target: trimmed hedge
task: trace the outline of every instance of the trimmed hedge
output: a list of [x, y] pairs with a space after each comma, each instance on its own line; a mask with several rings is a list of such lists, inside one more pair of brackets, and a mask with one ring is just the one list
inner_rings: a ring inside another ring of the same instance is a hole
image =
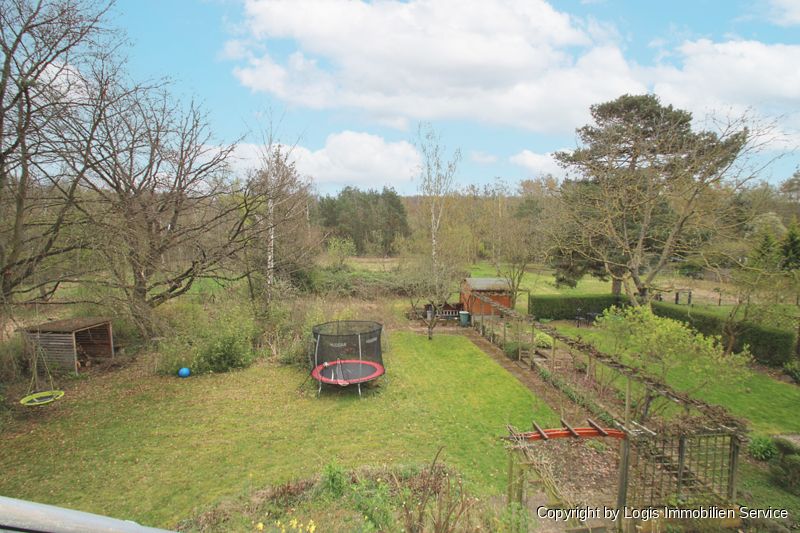
[[[793, 358], [796, 342], [794, 332], [748, 322], [744, 322], [739, 325], [739, 331], [734, 346], [734, 351], [740, 351], [745, 345], [749, 345], [750, 351], [757, 361], [770, 366], [782, 366]], [[688, 324], [698, 331], [706, 335], [718, 335], [723, 337], [723, 342], [726, 342], [724, 331], [725, 320], [717, 315], [689, 306], [683, 306], [662, 302], [652, 302], [651, 306], [653, 311], [656, 315], [681, 321]]]
[[580, 313], [583, 317], [588, 313], [601, 313], [608, 308], [621, 303], [622, 298], [616, 295], [608, 294], [594, 294], [578, 296], [546, 295], [529, 295], [528, 312], [538, 319], [571, 320], [575, 318], [578, 308]]
[[800, 447], [787, 439], [781, 438], [775, 438], [774, 443], [778, 452], [778, 457], [773, 460], [770, 470], [773, 477], [779, 484], [795, 495], [800, 495]]

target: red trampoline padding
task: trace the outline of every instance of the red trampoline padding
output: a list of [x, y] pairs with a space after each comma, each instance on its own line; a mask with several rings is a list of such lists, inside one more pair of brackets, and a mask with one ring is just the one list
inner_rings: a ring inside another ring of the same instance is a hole
[[311, 374], [314, 379], [323, 383], [332, 384], [343, 386], [360, 383], [375, 379], [385, 373], [385, 369], [381, 364], [371, 361], [352, 359], [320, 364], [313, 369]]

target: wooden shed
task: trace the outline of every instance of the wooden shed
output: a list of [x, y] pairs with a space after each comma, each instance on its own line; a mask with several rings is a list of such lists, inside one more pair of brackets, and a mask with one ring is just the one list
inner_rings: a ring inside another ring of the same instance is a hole
[[111, 359], [115, 353], [111, 320], [107, 318], [95, 317], [59, 320], [21, 329], [29, 349], [39, 349], [49, 368], [54, 369], [58, 368], [76, 372], [89, 361], [100, 359]]
[[503, 278], [466, 278], [461, 282], [460, 297], [460, 302], [464, 305], [464, 309], [472, 315], [489, 315], [496, 314], [496, 310], [488, 304], [481, 301], [474, 297], [474, 294], [478, 294], [498, 303], [500, 305], [510, 308], [512, 300], [512, 292], [509, 287], [507, 280]]

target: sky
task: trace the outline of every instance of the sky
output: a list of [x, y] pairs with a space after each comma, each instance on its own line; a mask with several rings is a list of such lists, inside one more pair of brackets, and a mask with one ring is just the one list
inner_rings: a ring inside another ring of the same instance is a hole
[[313, 179], [318, 192], [329, 195], [347, 185], [365, 188], [391, 186], [404, 195], [416, 192], [420, 160], [415, 144], [419, 123], [431, 123], [449, 152], [461, 150], [457, 183], [483, 185], [499, 177], [510, 183], [548, 173], [565, 175], [551, 157], [553, 151], [573, 149], [579, 144], [574, 130], [590, 122], [589, 106], [627, 94], [655, 93], [663, 103], [691, 111], [699, 128], [746, 116], [755, 124], [772, 124], [772, 136], [758, 161], [775, 161], [760, 172], [757, 178], [776, 183], [792, 175], [800, 160], [800, 0], [674, 0], [670, 1], [608, 0], [379, 0], [368, 2], [335, 0], [117, 0], [112, 23], [128, 37], [128, 64], [133, 76], [141, 80], [170, 79], [177, 98], [202, 102], [219, 145], [239, 141], [235, 165], [241, 169], [253, 165], [266, 132], [271, 129], [281, 142], [292, 146], [298, 170]]

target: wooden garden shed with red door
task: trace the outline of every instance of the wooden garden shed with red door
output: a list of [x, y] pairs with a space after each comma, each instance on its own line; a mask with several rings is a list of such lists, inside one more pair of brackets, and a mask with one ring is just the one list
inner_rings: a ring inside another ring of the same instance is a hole
[[490, 305], [475, 297], [477, 295], [487, 298], [504, 307], [510, 308], [512, 301], [512, 292], [509, 287], [508, 281], [503, 278], [466, 278], [461, 282], [460, 295], [460, 302], [464, 305], [464, 310], [468, 311], [471, 315], [488, 315], [497, 314], [497, 311]]

